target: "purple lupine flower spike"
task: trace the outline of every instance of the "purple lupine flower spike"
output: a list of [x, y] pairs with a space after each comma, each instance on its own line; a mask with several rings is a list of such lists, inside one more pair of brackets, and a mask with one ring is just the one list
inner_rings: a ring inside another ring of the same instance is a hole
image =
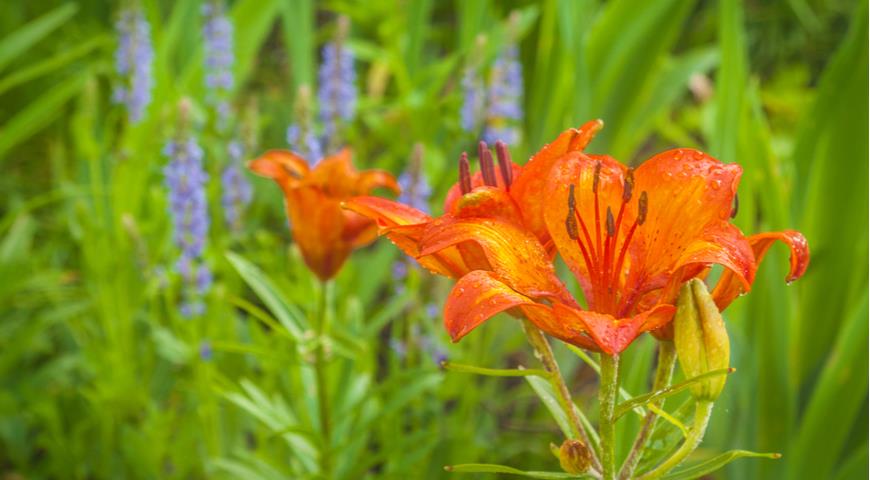
[[514, 44], [504, 50], [497, 58], [492, 68], [487, 96], [488, 105], [486, 123], [482, 137], [488, 143], [494, 143], [499, 140], [509, 144], [516, 144], [520, 139], [520, 133], [519, 124], [523, 118], [522, 101], [523, 84], [522, 67], [518, 59], [518, 49]]
[[240, 231], [242, 224], [242, 213], [246, 205], [252, 200], [252, 187], [244, 175], [242, 167], [243, 149], [240, 141], [233, 141], [228, 145], [229, 161], [222, 174], [221, 179], [223, 192], [222, 197], [222, 204], [228, 228], [233, 231]]
[[[428, 211], [432, 190], [422, 169], [423, 161], [423, 144], [417, 143], [414, 147], [410, 164], [410, 168], [401, 174], [397, 180], [402, 190], [397, 201], [422, 211]], [[393, 277], [397, 284], [397, 293], [404, 292], [404, 281], [408, 276], [409, 266], [416, 267], [416, 263], [410, 263], [403, 259], [399, 259], [393, 266]]]
[[115, 53], [115, 66], [120, 79], [113, 92], [112, 98], [115, 103], [122, 104], [127, 108], [129, 121], [135, 124], [143, 118], [146, 110], [151, 101], [151, 92], [153, 84], [153, 62], [154, 54], [151, 36], [150, 26], [140, 8], [122, 10], [116, 25], [118, 36], [118, 47]]
[[203, 151], [193, 138], [189, 137], [174, 141], [169, 141], [162, 152], [171, 160], [164, 169], [165, 183], [169, 191], [169, 213], [172, 219], [173, 229], [173, 240], [181, 252], [175, 267], [185, 283], [185, 299], [181, 307], [182, 316], [190, 317], [202, 314], [204, 307], [200, 299], [210, 288], [212, 281], [211, 271], [203, 261], [203, 257], [209, 226], [209, 219], [206, 195], [207, 175], [203, 168]]
[[344, 42], [349, 26], [347, 18], [342, 16], [339, 20], [338, 34], [335, 40], [327, 43], [322, 50], [322, 59], [318, 74], [318, 90], [319, 118], [323, 127], [323, 143], [331, 150], [338, 148], [340, 142], [337, 135], [343, 123], [350, 122], [354, 117], [357, 92], [355, 83], [356, 79], [353, 54]]
[[312, 166], [318, 163], [323, 157], [323, 150], [319, 139], [313, 129], [309, 128], [302, 128], [297, 122], [289, 126], [287, 130], [287, 141], [290, 146], [290, 149], [310, 162]]
[[199, 355], [201, 360], [206, 361], [210, 361], [213, 357], [213, 349], [210, 340], [203, 340], [200, 344], [199, 351]]
[[202, 5], [202, 12], [205, 18], [203, 30], [204, 37], [205, 63], [205, 81], [208, 92], [208, 99], [215, 107], [218, 117], [218, 123], [222, 128], [226, 125], [230, 112], [228, 97], [233, 87], [234, 79], [232, 71], [235, 59], [233, 49], [233, 39], [234, 27], [226, 13], [222, 2], [218, 0], [212, 0]]
[[[483, 120], [486, 98], [486, 94], [480, 70], [480, 60], [474, 53], [464, 68], [460, 82], [460, 86], [463, 98], [460, 114], [460, 125], [463, 130], [477, 136]], [[483, 35], [478, 35], [473, 52], [481, 52], [487, 40]]]
[[463, 96], [463, 101], [460, 113], [460, 124], [462, 129], [467, 132], [472, 133], [477, 132], [482, 119], [485, 94], [483, 85], [477, 68], [473, 66], [469, 66], [464, 69], [461, 81], [461, 85]]

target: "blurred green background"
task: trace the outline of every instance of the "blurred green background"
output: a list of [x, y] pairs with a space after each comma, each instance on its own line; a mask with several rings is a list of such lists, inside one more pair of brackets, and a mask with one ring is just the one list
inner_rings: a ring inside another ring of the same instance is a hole
[[[200, 1], [144, 0], [137, 2], [6, 1], [0, 20], [0, 333], [0, 478], [319, 478], [319, 437], [313, 381], [311, 319], [319, 286], [293, 247], [277, 187], [249, 174], [255, 193], [237, 232], [222, 225], [220, 173], [227, 160], [227, 139], [210, 121], [203, 67], [202, 18]], [[456, 179], [455, 159], [478, 138], [460, 128], [462, 68], [473, 60], [487, 66], [512, 35], [519, 48], [524, 83], [522, 140], [510, 147], [520, 162], [562, 130], [602, 117], [607, 125], [589, 149], [633, 163], [674, 145], [699, 148], [744, 168], [737, 223], [746, 233], [793, 228], [807, 235], [813, 257], [806, 277], [786, 287], [787, 249], [774, 246], [751, 292], [726, 311], [735, 367], [696, 459], [735, 447], [784, 454], [781, 460], [741, 459], [716, 474], [716, 478], [862, 479], [868, 468], [868, 40], [867, 1], [691, 1], [687, 0], [401, 1], [235, 0], [227, 5], [235, 30], [232, 102], [252, 156], [265, 148], [286, 148], [285, 130], [295, 119], [299, 85], [316, 86], [320, 47], [335, 33], [336, 16], [347, 15], [351, 26], [347, 43], [356, 56], [358, 109], [345, 134], [358, 166], [405, 172], [415, 144], [423, 145], [423, 170], [433, 187], [431, 210], [439, 214], [442, 196]], [[495, 368], [536, 365], [517, 323], [506, 317], [491, 321], [458, 344], [449, 344], [437, 313], [450, 285], [414, 269], [401, 282], [392, 278], [398, 252], [385, 240], [356, 253], [326, 292], [331, 330], [328, 372], [334, 433], [330, 447], [336, 478], [443, 478], [443, 465], [474, 462], [501, 463], [529, 470], [559, 470], [547, 444], [561, 442], [560, 432], [526, 382], [442, 371], [432, 356]], [[215, 276], [203, 316], [187, 320], [178, 313], [179, 289], [163, 175], [163, 145], [177, 134], [179, 103], [185, 97], [193, 104], [192, 130], [205, 151], [211, 224], [205, 257]], [[138, 4], [150, 23], [154, 49], [152, 100], [141, 122], [130, 123], [123, 108], [112, 103], [118, 11]], [[646, 336], [625, 354], [622, 385], [633, 394], [646, 392], [656, 345]], [[580, 407], [594, 418], [596, 376], [561, 345], [557, 352]], [[638, 420], [630, 417], [619, 426], [620, 455], [625, 455]]]

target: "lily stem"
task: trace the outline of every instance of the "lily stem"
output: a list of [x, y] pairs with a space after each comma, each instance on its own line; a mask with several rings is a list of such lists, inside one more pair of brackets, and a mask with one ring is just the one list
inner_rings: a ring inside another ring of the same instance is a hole
[[601, 464], [576, 412], [570, 392], [564, 380], [549, 343], [543, 333], [533, 324], [529, 320], [523, 319], [523, 327], [529, 342], [532, 346], [536, 356], [541, 362], [544, 368], [561, 407], [567, 416], [571, 431], [575, 438], [580, 440], [588, 447], [592, 457], [592, 465], [597, 471], [601, 471]]
[[327, 391], [326, 362], [324, 345], [327, 329], [327, 313], [326, 308], [327, 282], [320, 282], [319, 300], [317, 312], [317, 338], [315, 352], [315, 371], [317, 386], [318, 406], [322, 440], [322, 447], [320, 453], [320, 460], [321, 472], [326, 479], [331, 478], [331, 426], [329, 406], [329, 396]]
[[706, 401], [696, 401], [693, 426], [689, 429], [689, 434], [680, 447], [674, 454], [653, 470], [639, 478], [642, 480], [650, 480], [660, 478], [681, 463], [697, 448], [704, 436], [713, 406], [713, 402], [704, 400]]
[[603, 480], [613, 480], [615, 476], [615, 425], [614, 412], [618, 389], [618, 376], [619, 356], [602, 353], [600, 357], [600, 377], [599, 400], [600, 406], [599, 431], [601, 451], [602, 473]]
[[[648, 409], [639, 432], [634, 442], [631, 450], [620, 471], [619, 476], [620, 480], [626, 480], [632, 477], [648, 441], [657, 416], [653, 409]], [[670, 385], [676, 361], [676, 351], [672, 341], [662, 340], [659, 344], [658, 361], [652, 391], [654, 392], [664, 389]], [[652, 404], [659, 408], [663, 405], [664, 399]]]

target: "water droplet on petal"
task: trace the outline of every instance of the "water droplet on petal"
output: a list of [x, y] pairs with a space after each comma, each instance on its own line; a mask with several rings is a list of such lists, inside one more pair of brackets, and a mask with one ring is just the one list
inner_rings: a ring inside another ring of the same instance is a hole
[[716, 179], [712, 181], [710, 187], [714, 190], [718, 190], [721, 188], [722, 184], [721, 180]]

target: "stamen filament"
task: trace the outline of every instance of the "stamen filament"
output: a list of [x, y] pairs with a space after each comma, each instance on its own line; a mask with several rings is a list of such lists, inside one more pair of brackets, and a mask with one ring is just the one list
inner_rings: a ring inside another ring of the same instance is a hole
[[613, 291], [612, 286], [609, 281], [610, 277], [610, 269], [612, 266], [613, 244], [615, 240], [616, 236], [615, 224], [613, 214], [611, 209], [608, 205], [607, 209], [606, 220], [606, 229], [607, 237], [605, 240], [605, 246], [604, 259], [602, 271], [602, 289], [606, 287], [608, 302], [612, 308], [613, 298]]
[[492, 154], [486, 142], [480, 141], [478, 147], [479, 159], [481, 166], [481, 171], [485, 185], [492, 186], [497, 186], [497, 181], [495, 174]]
[[459, 163], [460, 177], [460, 190], [463, 195], [471, 192], [472, 186], [468, 156], [466, 152], [463, 152], [460, 157]]
[[[593, 270], [593, 263], [585, 246], [580, 238], [577, 230], [578, 216], [576, 210], [575, 196], [574, 195], [575, 186], [572, 183], [569, 188], [568, 207], [568, 215], [566, 219], [566, 227], [569, 237], [575, 240], [582, 253], [587, 269], [591, 273]], [[582, 222], [582, 217], [579, 222], [583, 227], [584, 233], [588, 242], [589, 236], [585, 226]]]
[[[596, 259], [603, 259], [603, 254], [601, 242], [601, 224], [599, 206], [599, 199], [598, 190], [600, 178], [601, 164], [600, 161], [596, 163], [594, 172], [592, 188], [594, 195], [595, 230], [596, 235], [595, 252]], [[598, 283], [603, 280], [600, 276], [602, 272], [599, 271], [599, 276]]]
[[499, 166], [502, 178], [505, 184], [505, 189], [509, 191], [512, 180], [512, 161], [507, 145], [502, 141], [500, 140], [496, 142], [496, 152]]

